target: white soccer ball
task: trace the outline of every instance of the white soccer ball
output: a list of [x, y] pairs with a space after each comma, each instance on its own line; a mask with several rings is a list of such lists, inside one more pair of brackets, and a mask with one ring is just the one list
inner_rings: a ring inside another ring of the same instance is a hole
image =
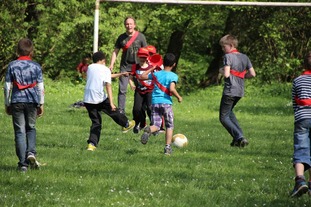
[[175, 134], [172, 139], [172, 144], [177, 147], [181, 148], [187, 146], [188, 144], [188, 140], [186, 136], [182, 134]]

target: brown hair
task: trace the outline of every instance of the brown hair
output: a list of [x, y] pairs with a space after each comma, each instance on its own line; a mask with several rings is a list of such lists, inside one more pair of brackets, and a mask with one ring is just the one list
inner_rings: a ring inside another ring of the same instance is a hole
[[132, 19], [133, 20], [135, 25], [136, 25], [136, 21], [134, 17], [130, 16], [127, 16], [124, 21], [124, 26], [125, 24], [128, 19]]
[[20, 56], [32, 56], [33, 54], [33, 52], [34, 48], [33, 43], [30, 39], [26, 38], [21, 38], [23, 39], [19, 40], [17, 47], [17, 54]]

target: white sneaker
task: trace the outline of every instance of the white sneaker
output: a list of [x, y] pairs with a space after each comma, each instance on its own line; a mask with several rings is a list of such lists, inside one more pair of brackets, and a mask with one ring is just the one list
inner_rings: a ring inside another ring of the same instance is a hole
[[33, 154], [29, 154], [27, 158], [28, 162], [29, 160], [30, 168], [33, 169], [39, 169], [40, 165], [40, 164], [36, 159], [36, 158]]

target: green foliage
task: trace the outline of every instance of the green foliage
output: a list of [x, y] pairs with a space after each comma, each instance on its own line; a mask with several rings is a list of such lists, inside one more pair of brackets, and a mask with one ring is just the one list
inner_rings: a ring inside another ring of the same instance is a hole
[[[91, 122], [85, 109], [69, 108], [70, 104], [82, 99], [84, 85], [57, 81], [45, 78], [46, 93], [45, 114], [37, 122], [37, 143], [38, 159], [43, 165], [39, 171], [31, 170], [24, 174], [16, 172], [17, 160], [15, 153], [12, 122], [11, 117], [0, 111], [0, 125], [3, 126], [1, 136], [0, 167], [1, 165], [0, 196], [1, 206], [141, 206], [171, 206], [175, 207], [204, 206], [234, 207], [263, 206], [283, 207], [288, 206], [310, 206], [310, 199], [305, 195], [298, 199], [293, 199], [288, 196], [294, 185], [294, 171], [291, 164], [293, 127], [293, 114], [289, 99], [284, 96], [287, 92], [280, 92], [281, 96], [272, 95], [278, 85], [257, 87], [247, 81], [246, 97], [241, 100], [234, 109], [237, 117], [250, 143], [246, 149], [233, 148], [229, 146], [231, 139], [218, 120], [218, 111], [222, 90], [222, 86], [215, 86], [183, 96], [183, 102], [179, 104], [174, 98], [175, 133], [183, 133], [189, 138], [189, 146], [179, 149], [174, 147], [172, 156], [163, 156], [164, 135], [152, 136], [146, 146], [140, 143], [140, 134], [127, 133], [123, 134], [118, 126], [107, 116], [103, 114], [103, 127], [100, 144], [95, 152], [86, 151], [87, 139]], [[133, 103], [133, 92], [129, 91], [127, 106], [129, 110]], [[279, 84], [279, 88], [289, 88], [288, 85]], [[117, 90], [117, 84], [113, 84], [114, 95]], [[1, 106], [4, 100], [0, 99]], [[126, 116], [131, 117], [130, 113]]]
[[[300, 73], [302, 57], [310, 45], [310, 28], [311, 16], [310, 7], [280, 7], [212, 6], [165, 4], [131, 3], [107, 2], [103, 1], [100, 5], [99, 38], [99, 49], [107, 53], [107, 62], [109, 63], [116, 39], [119, 35], [125, 31], [123, 21], [126, 16], [136, 17], [138, 30], [144, 33], [148, 43], [156, 46], [160, 54], [166, 54], [172, 32], [181, 31], [185, 34], [182, 51], [176, 73], [191, 75], [183, 80], [184, 88], [196, 88], [204, 78], [196, 74], [202, 75], [213, 59], [213, 55], [220, 39], [227, 31], [239, 37], [239, 50], [250, 57], [257, 73], [257, 79], [262, 83], [289, 82]], [[83, 56], [93, 54], [93, 36], [95, 0], [80, 1], [74, 0], [45, 1], [41, 0], [25, 1], [13, 1], [3, 0], [1, 6], [0, 22], [3, 26], [0, 30], [0, 78], [3, 78], [8, 63], [15, 58], [15, 47], [18, 40], [22, 37], [29, 37], [35, 42], [35, 55], [34, 59], [42, 65], [46, 75], [54, 79], [61, 79], [73, 72]], [[186, 71], [189, 68], [198, 68], [199, 72]], [[206, 71], [203, 76], [207, 75]], [[118, 58], [119, 62], [121, 54]]]

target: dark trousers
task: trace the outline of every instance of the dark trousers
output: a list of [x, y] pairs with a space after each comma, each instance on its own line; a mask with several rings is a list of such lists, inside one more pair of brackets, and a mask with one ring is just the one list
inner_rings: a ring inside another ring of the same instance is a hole
[[239, 125], [238, 121], [236, 118], [235, 114], [233, 113], [233, 109], [238, 102], [241, 98], [242, 97], [232, 97], [224, 95], [223, 95], [221, 100], [219, 114], [219, 119], [222, 124], [233, 138], [233, 140], [237, 140], [243, 137], [243, 132], [240, 126]]
[[85, 106], [87, 110], [92, 123], [91, 127], [90, 128], [90, 133], [89, 138], [87, 142], [90, 143], [90, 142], [94, 144], [96, 147], [99, 142], [102, 126], [102, 118], [101, 113], [103, 112], [113, 119], [117, 124], [123, 127], [126, 127], [128, 120], [128, 118], [117, 109], [118, 110], [112, 112], [108, 97], [107, 99], [103, 101], [104, 102], [98, 104], [94, 104], [84, 103]]
[[133, 119], [135, 120], [136, 126], [140, 125], [140, 127], [144, 127], [146, 124], [146, 111], [151, 122], [151, 103], [152, 93], [150, 92], [151, 93], [142, 94], [136, 91], [135, 90], [134, 99], [134, 103], [132, 112], [133, 114]]

